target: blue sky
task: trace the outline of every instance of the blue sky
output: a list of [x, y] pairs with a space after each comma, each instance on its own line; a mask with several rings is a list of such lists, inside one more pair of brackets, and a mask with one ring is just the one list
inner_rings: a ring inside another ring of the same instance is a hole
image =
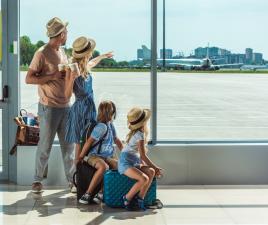
[[[107, 51], [114, 50], [116, 60], [130, 60], [136, 58], [136, 50], [143, 44], [150, 46], [150, 0], [56, 0], [21, 0], [21, 27], [21, 35], [28, 35], [34, 43], [38, 40], [46, 40], [45, 29], [46, 22], [51, 18], [57, 16], [66, 21], [69, 21], [68, 34], [69, 35], [67, 45], [70, 46], [73, 40], [78, 36], [83, 35], [91, 37], [95, 39], [97, 43], [97, 49], [102, 52]], [[173, 49], [174, 53], [181, 51], [188, 55], [197, 47], [201, 46], [205, 47], [209, 41], [210, 46], [216, 46], [228, 49], [235, 53], [243, 53], [246, 47], [252, 47], [255, 52], [262, 52], [267, 60], [268, 58], [268, 30], [266, 25], [268, 20], [268, 0], [166, 0], [166, 47]], [[158, 23], [158, 47], [161, 48], [162, 42], [162, 0], [158, 0]]]

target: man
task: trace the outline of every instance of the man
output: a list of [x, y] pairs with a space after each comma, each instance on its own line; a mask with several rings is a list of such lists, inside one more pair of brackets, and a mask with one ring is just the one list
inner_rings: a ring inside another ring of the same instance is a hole
[[65, 86], [69, 79], [65, 79], [65, 72], [59, 72], [58, 68], [58, 64], [65, 64], [69, 62], [62, 46], [65, 45], [67, 38], [67, 30], [66, 28], [68, 24], [55, 17], [50, 20], [46, 25], [49, 42], [36, 51], [29, 68], [26, 78], [26, 83], [38, 85], [39, 102], [38, 109], [38, 114], [40, 121], [40, 138], [37, 149], [36, 156], [34, 181], [32, 185], [32, 192], [37, 193], [42, 191], [42, 182], [54, 139], [57, 132], [60, 144], [66, 177], [70, 185], [72, 192], [75, 192], [75, 188], [72, 183], [72, 178], [74, 171], [74, 145], [65, 141], [65, 130], [69, 107], [69, 103], [70, 97], [65, 96]]

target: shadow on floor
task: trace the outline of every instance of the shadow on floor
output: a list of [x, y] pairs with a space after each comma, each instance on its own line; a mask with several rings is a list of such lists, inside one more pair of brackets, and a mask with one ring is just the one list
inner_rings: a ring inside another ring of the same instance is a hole
[[70, 194], [69, 190], [63, 190], [49, 195], [35, 194], [29, 192], [24, 199], [19, 200], [12, 204], [8, 205], [2, 205], [0, 209], [4, 214], [9, 215], [21, 215], [26, 214], [31, 211], [36, 210], [40, 217], [45, 217], [52, 216], [56, 214], [62, 214], [64, 209], [77, 209], [81, 212], [89, 213], [92, 212], [99, 212], [100, 214], [87, 224], [100, 224], [109, 218], [112, 218], [117, 220], [134, 219], [148, 215], [156, 214], [157, 212], [153, 210], [148, 210], [144, 212], [129, 212], [124, 209], [116, 208], [112, 208], [108, 207], [103, 204], [97, 205], [83, 205], [78, 203], [75, 195]]

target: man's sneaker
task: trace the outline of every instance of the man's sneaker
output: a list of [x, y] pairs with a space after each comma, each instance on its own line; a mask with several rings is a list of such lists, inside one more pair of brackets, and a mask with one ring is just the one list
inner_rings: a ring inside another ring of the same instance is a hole
[[42, 186], [41, 182], [34, 182], [32, 185], [32, 192], [34, 193], [38, 193], [42, 192], [42, 190], [43, 186]]
[[79, 199], [79, 203], [84, 204], [90, 204], [91, 196], [90, 194], [86, 193]]
[[70, 188], [70, 192], [73, 193], [77, 193], [77, 189], [75, 185], [74, 184], [70, 184], [69, 186]]

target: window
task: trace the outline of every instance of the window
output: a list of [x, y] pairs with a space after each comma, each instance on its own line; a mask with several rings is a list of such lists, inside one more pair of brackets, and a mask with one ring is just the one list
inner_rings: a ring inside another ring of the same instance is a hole
[[[267, 19], [267, 3], [263, 0], [254, 1], [248, 0], [220, 0], [216, 2], [212, 0], [165, 0], [165, 55], [163, 49], [163, 0], [158, 1], [158, 56], [157, 63], [158, 67], [157, 82], [157, 92], [156, 128], [158, 141], [225, 141], [266, 140], [268, 128], [267, 118], [268, 112], [267, 104], [268, 98], [267, 92], [268, 78], [265, 74], [268, 70], [267, 64], [268, 52], [266, 48], [266, 31], [262, 25]], [[85, 35], [94, 38], [97, 42], [97, 50], [102, 53], [113, 50], [115, 55], [115, 60], [103, 63], [93, 71], [95, 100], [97, 106], [102, 99], [112, 99], [118, 107], [118, 117], [115, 123], [120, 137], [124, 138], [128, 131], [126, 120], [126, 114], [132, 106], [150, 107], [150, 84], [151, 26], [151, 1], [93, 0], [86, 4], [83, 0], [75, 1], [31, 1], [21, 1], [21, 36], [28, 36], [33, 49], [37, 46], [40, 40], [46, 42], [45, 25], [50, 18], [57, 16], [69, 22], [67, 47], [70, 54], [71, 43], [78, 36]], [[29, 111], [36, 112], [38, 99], [36, 87], [24, 84], [25, 70], [28, 65], [23, 63], [22, 67], [21, 100], [21, 106]], [[39, 15], [37, 8], [45, 7], [46, 13]], [[32, 17], [36, 18], [34, 28], [27, 24], [33, 24]], [[27, 15], [30, 10], [37, 15]], [[165, 58], [165, 68], [163, 68], [163, 58]]]
[[[150, 107], [150, 49], [150, 14], [150, 1], [138, 0], [134, 1], [116, 0], [98, 0], [86, 1], [80, 0], [70, 1], [58, 0], [60, 1], [46, 0], [39, 1], [31, 0], [27, 1], [21, 1], [20, 7], [21, 11], [20, 25], [21, 39], [31, 49], [26, 51], [34, 53], [40, 40], [46, 42], [47, 38], [45, 35], [45, 25], [49, 19], [56, 16], [69, 23], [68, 28], [68, 41], [66, 47], [70, 48], [73, 41], [78, 37], [82, 35], [91, 37], [95, 39], [97, 44], [96, 50], [102, 53], [109, 51], [114, 51], [114, 61], [104, 63], [93, 71], [93, 84], [96, 106], [101, 100], [108, 99], [112, 100], [116, 103], [118, 110], [118, 116], [115, 122], [119, 137], [124, 139], [128, 131], [127, 124], [126, 115], [129, 109], [134, 106]], [[25, 79], [26, 71], [32, 55], [23, 63], [21, 60], [21, 107], [35, 113], [37, 112], [37, 105], [38, 99], [36, 86], [32, 85], [25, 85]], [[40, 14], [40, 7], [44, 13]]]
[[[165, 47], [166, 69], [158, 71], [157, 134], [158, 140], [170, 141], [203, 140], [207, 141], [222, 140], [260, 140], [267, 139], [268, 127], [268, 109], [267, 105], [268, 99], [267, 87], [268, 83], [268, 74], [262, 74], [268, 67], [264, 65], [268, 60], [267, 33], [263, 26], [263, 21], [267, 21], [267, 1], [221, 0], [217, 1], [209, 0], [166, 0], [166, 38]], [[158, 65], [162, 68], [163, 50], [163, 26], [162, 22], [163, 14], [163, 1], [160, 1], [158, 7]], [[210, 69], [203, 66], [206, 57], [209, 57]]]

